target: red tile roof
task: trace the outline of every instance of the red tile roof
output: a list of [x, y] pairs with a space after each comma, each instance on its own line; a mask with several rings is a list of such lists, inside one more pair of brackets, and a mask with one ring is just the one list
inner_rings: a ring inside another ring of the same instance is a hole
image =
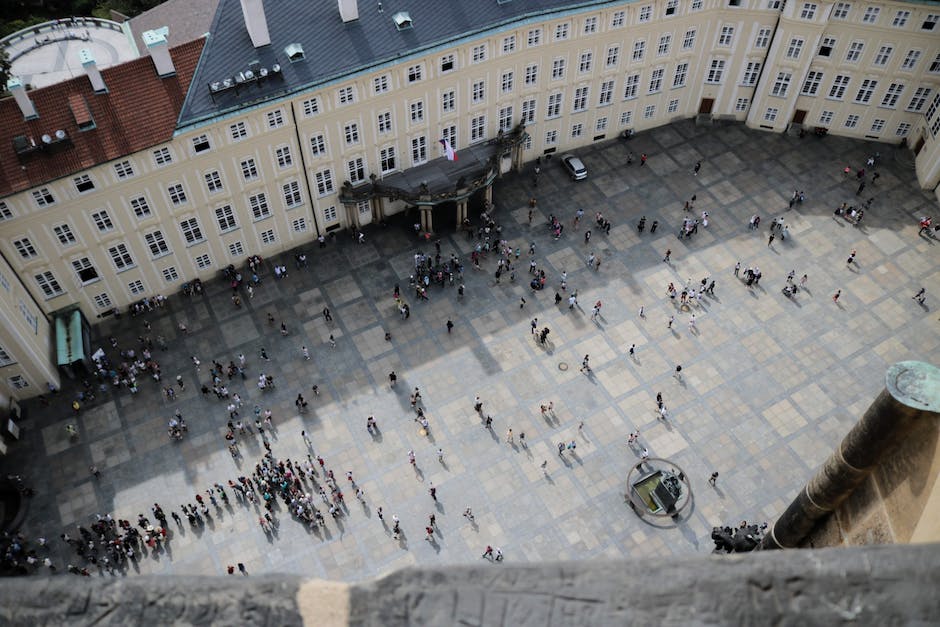
[[[38, 119], [26, 121], [12, 96], [0, 101], [0, 198], [170, 140], [205, 42], [202, 37], [170, 50], [176, 72], [173, 77], [159, 78], [150, 57], [146, 56], [100, 71], [109, 92], [96, 95], [86, 75], [27, 93], [36, 107]], [[35, 150], [20, 156], [14, 148], [14, 138], [25, 136], [27, 146], [42, 145], [43, 134], [54, 137], [57, 130], [65, 131], [68, 140], [50, 144], [47, 150]], [[79, 130], [78, 124], [88, 112], [96, 127], [90, 130]]]

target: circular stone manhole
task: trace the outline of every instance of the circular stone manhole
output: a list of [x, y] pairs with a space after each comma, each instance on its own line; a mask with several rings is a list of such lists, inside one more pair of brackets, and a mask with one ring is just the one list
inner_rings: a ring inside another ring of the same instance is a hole
[[567, 363], [568, 362], [560, 362], [558, 365], [558, 369], [561, 371], [567, 371], [569, 367]]

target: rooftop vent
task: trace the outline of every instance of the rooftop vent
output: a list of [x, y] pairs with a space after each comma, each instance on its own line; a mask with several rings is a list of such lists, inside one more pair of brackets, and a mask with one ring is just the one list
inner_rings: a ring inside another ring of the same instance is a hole
[[357, 0], [338, 0], [338, 7], [341, 18], [344, 23], [357, 20], [359, 17]]
[[300, 61], [304, 59], [304, 52], [301, 44], [297, 43], [292, 43], [285, 47], [284, 51], [288, 58], [291, 63], [295, 62]]
[[396, 25], [397, 30], [401, 31], [402, 30], [410, 29], [414, 26], [412, 20], [408, 12], [401, 11], [394, 14], [392, 18]]
[[84, 48], [79, 50], [79, 60], [86, 72], [95, 93], [106, 93], [107, 89], [100, 72], [97, 66], [96, 61], [90, 49]]
[[21, 80], [17, 77], [11, 77], [7, 82], [6, 86], [8, 91], [13, 95], [15, 101], [19, 107], [24, 118], [28, 120], [38, 118], [38, 114], [34, 105], [30, 98], [26, 94], [26, 90]]

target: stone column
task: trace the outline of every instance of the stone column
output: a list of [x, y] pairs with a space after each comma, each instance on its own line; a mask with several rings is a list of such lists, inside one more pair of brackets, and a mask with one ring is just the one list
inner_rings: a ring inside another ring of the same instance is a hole
[[355, 203], [343, 203], [347, 217], [347, 223], [349, 227], [358, 229], [360, 226], [358, 213], [358, 209]]
[[468, 212], [468, 200], [466, 199], [456, 201], [456, 211], [457, 225], [458, 229], [462, 226], [464, 218], [466, 219]]
[[485, 190], [485, 199], [488, 205], [492, 204], [493, 192], [492, 187], [492, 183], [486, 185]]
[[891, 365], [886, 374], [886, 387], [879, 395], [829, 458], [778, 519], [760, 544], [762, 549], [799, 548], [815, 525], [823, 518], [831, 514], [871, 473], [883, 458], [890, 454], [921, 420], [940, 420], [940, 368], [921, 362], [907, 361]]
[[419, 206], [421, 219], [421, 226], [423, 231], [427, 233], [433, 233], [433, 225], [432, 214], [433, 206]]

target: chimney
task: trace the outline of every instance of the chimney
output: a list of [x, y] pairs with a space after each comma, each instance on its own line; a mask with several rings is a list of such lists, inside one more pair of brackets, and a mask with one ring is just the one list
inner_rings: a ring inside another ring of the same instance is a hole
[[257, 48], [270, 44], [271, 42], [263, 4], [263, 0], [241, 0], [241, 5], [244, 18], [245, 24], [254, 47]]
[[359, 19], [358, 11], [357, 0], [338, 0], [338, 7], [341, 18], [344, 23], [357, 20]]
[[163, 77], [171, 76], [175, 74], [175, 68], [169, 52], [166, 36], [168, 31], [167, 26], [160, 29], [146, 31], [142, 34], [142, 38], [146, 46], [154, 64], [158, 76]]
[[106, 93], [107, 89], [92, 53], [88, 48], [79, 49], [79, 59], [88, 76], [95, 93]]
[[39, 117], [34, 105], [27, 95], [21, 80], [17, 77], [11, 77], [7, 82], [6, 86], [8, 91], [12, 94], [24, 117], [27, 120], [35, 119]]

